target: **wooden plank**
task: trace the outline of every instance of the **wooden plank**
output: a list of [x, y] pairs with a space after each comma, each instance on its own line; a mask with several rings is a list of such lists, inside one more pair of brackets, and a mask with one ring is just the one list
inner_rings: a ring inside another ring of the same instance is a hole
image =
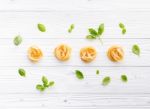
[[[146, 11], [142, 12], [134, 11], [136, 12], [129, 11], [121, 12], [101, 11], [72, 11], [74, 12], [67, 11], [61, 12], [63, 11], [38, 12], [34, 12], [30, 11], [32, 12], [0, 12], [0, 23], [1, 27], [0, 32], [0, 38], [13, 38], [14, 36], [19, 34], [26, 38], [65, 38], [83, 38], [83, 40], [87, 34], [88, 36], [88, 28], [98, 28], [99, 24], [101, 23], [105, 23], [105, 31], [102, 37], [105, 38], [124, 38], [122, 39], [131, 38], [141, 38], [150, 38], [150, 34], [149, 30], [150, 26], [150, 21], [149, 23], [150, 16], [149, 12]], [[121, 30], [118, 26], [119, 22], [123, 22], [125, 25], [127, 30], [127, 34], [122, 36], [121, 31]], [[43, 33], [41, 33], [37, 28], [37, 24], [40, 23], [44, 23], [47, 29], [47, 32]], [[74, 23], [75, 24], [75, 28], [71, 34], [68, 33], [68, 29], [70, 25], [70, 24]]]
[[[90, 94], [94, 93], [98, 95], [100, 94], [103, 95], [111, 94], [113, 95], [120, 94], [124, 95], [125, 94], [128, 98], [128, 95], [132, 94], [136, 94], [137, 96], [141, 94], [149, 94], [150, 87], [149, 86], [150, 81], [149, 76], [150, 78], [150, 72], [149, 74], [150, 68], [148, 67], [125, 67], [127, 68], [119, 67], [114, 67], [116, 68], [110, 67], [59, 67], [21, 67], [25, 69], [27, 73], [27, 77], [25, 78], [19, 76], [18, 71], [19, 66], [17, 67], [6, 67], [0, 68], [0, 85], [2, 90], [0, 90], [0, 94], [36, 94], [40, 96], [44, 95], [45, 94], [50, 94], [50, 96], [53, 96], [53, 94], [66, 94], [77, 93], [82, 95], [83, 94]], [[53, 88], [48, 89], [42, 94], [37, 91], [35, 87], [36, 85], [41, 83], [41, 78], [44, 74], [50, 80], [54, 80], [56, 84]], [[78, 69], [82, 71], [85, 75], [85, 79], [83, 80], [78, 80], [73, 72]], [[102, 79], [106, 76], [110, 76], [112, 80], [110, 84], [109, 85], [105, 87], [101, 85], [102, 83]], [[121, 74], [126, 74], [128, 77], [128, 83], [123, 83], [120, 78]], [[96, 70], [99, 69], [100, 71], [100, 75], [96, 75]]]
[[25, 11], [29, 11], [33, 10], [37, 11], [44, 10], [44, 11], [49, 10], [59, 10], [63, 11], [68, 10], [80, 10], [78, 11], [87, 10], [91, 10], [95, 11], [100, 10], [113, 10], [117, 11], [126, 10], [124, 11], [132, 10], [145, 11], [150, 10], [149, 3], [150, 3], [149, 0], [125, 0], [120, 2], [120, 0], [113, 0], [109, 1], [105, 0], [64, 0], [66, 1], [58, 0], [50, 0], [52, 1], [46, 0], [11, 0], [1, 0], [0, 9], [0, 10], [5, 11], [9, 10], [10, 11], [14, 10], [21, 11], [19, 10]]
[[[0, 55], [0, 66], [32, 66], [36, 67], [45, 66], [87, 66], [91, 67], [94, 66], [111, 66], [115, 67], [128, 66], [145, 66], [149, 67], [150, 65], [150, 60], [149, 56], [150, 50], [149, 45], [150, 47], [150, 39], [140, 39], [142, 40], [136, 39], [103, 39], [104, 45], [100, 45], [102, 44], [97, 40], [93, 41], [89, 41], [85, 39], [24, 39], [22, 44], [20, 46], [16, 47], [13, 43], [13, 39], [0, 39], [1, 43], [0, 49], [3, 51]], [[70, 60], [66, 62], [61, 62], [56, 59], [53, 52], [54, 52], [54, 48], [60, 44], [65, 43], [71, 46], [72, 48], [72, 55]], [[117, 63], [112, 62], [107, 58], [107, 54], [106, 53], [109, 47], [114, 44], [123, 46], [125, 53], [125, 57], [123, 62]], [[97, 54], [97, 58], [91, 63], [87, 64], [81, 61], [79, 54], [80, 49], [85, 46], [91, 46], [95, 47], [98, 53]], [[44, 56], [42, 60], [36, 64], [29, 61], [27, 57], [27, 50], [30, 45], [37, 45], [43, 50]], [[133, 44], [139, 44], [139, 45], [141, 49], [141, 56], [139, 57], [132, 53], [131, 49]]]
[[[120, 95], [113, 95], [107, 94], [109, 95], [93, 94], [73, 94], [69, 93], [71, 94], [42, 94], [44, 95], [36, 94], [14, 94], [0, 95], [2, 99], [0, 101], [2, 105], [0, 106], [4, 108], [6, 107], [9, 108], [17, 108], [15, 109], [23, 108], [23, 109], [27, 108], [31, 109], [30, 108], [36, 109], [34, 108], [41, 109], [53, 108], [62, 109], [70, 109], [68, 108], [75, 109], [75, 108], [82, 109], [97, 109], [100, 107], [103, 109], [111, 108], [122, 109], [131, 109], [144, 108], [148, 109], [150, 106], [149, 101], [150, 103], [150, 96], [149, 94], [143, 95]], [[8, 104], [10, 105], [7, 105]]]

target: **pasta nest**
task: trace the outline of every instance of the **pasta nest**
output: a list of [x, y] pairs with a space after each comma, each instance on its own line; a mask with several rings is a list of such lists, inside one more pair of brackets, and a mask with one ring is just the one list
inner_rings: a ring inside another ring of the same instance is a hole
[[41, 49], [36, 46], [31, 46], [30, 48], [29, 46], [28, 53], [28, 57], [31, 61], [35, 61], [35, 62], [40, 60], [43, 56], [43, 54], [41, 50]]
[[58, 60], [65, 61], [69, 59], [71, 55], [71, 49], [68, 45], [64, 44], [60, 44], [62, 45], [57, 46], [54, 51], [55, 56]]
[[95, 49], [96, 48], [94, 48], [90, 46], [82, 48], [81, 48], [80, 52], [80, 56], [81, 60], [85, 62], [89, 62], [93, 61], [96, 57], [97, 53]]
[[124, 56], [124, 52], [122, 48], [123, 47], [117, 46], [116, 45], [111, 47], [108, 49], [107, 55], [110, 60], [114, 62], [117, 62], [123, 60]]

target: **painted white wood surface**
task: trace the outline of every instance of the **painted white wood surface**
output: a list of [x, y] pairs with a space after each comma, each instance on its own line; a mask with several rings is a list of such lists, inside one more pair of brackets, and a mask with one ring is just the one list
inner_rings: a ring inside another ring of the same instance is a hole
[[[150, 109], [150, 57], [150, 31], [149, 33], [150, 25], [150, 0], [0, 0], [0, 26], [1, 24], [0, 33], [0, 80], [0, 109]], [[65, 43], [71, 46], [73, 50], [71, 59], [67, 62], [58, 62], [53, 55], [53, 50], [59, 43]], [[114, 44], [118, 44], [123, 46], [125, 50], [125, 60], [122, 62], [117, 64], [109, 61], [106, 56], [107, 49]], [[87, 29], [90, 27], [96, 27], [101, 23], [105, 23], [106, 29], [103, 37], [104, 45], [101, 45], [98, 40], [92, 41], [85, 40], [85, 37], [88, 33]], [[93, 46], [98, 50], [98, 55], [95, 61], [89, 64], [82, 63], [79, 57], [79, 49], [89, 45]], [[44, 51], [44, 57], [39, 63], [35, 64], [31, 63], [27, 58], [27, 50], [29, 46], [34, 44], [38, 45]], [[54, 80], [56, 83], [55, 87], [49, 89], [42, 93], [38, 92], [35, 88], [35, 84], [39, 83], [42, 75], [46, 75], [50, 80]], [[141, 48], [141, 56], [137, 57], [131, 53], [131, 48], [133, 44], [139, 44]], [[77, 69], [82, 70], [85, 75], [85, 80], [79, 81], [72, 72]], [[24, 39], [22, 44], [17, 47], [13, 45], [13, 37], [20, 34]], [[112, 76], [112, 81], [110, 85], [106, 87], [101, 86], [101, 81], [104, 76]], [[39, 22], [44, 23], [47, 28], [47, 33], [42, 33], [37, 30], [36, 26]], [[127, 31], [127, 35], [122, 35], [118, 26], [118, 22], [122, 22], [126, 25]], [[17, 71], [19, 67], [26, 69], [27, 73], [27, 78], [22, 78], [18, 75]], [[120, 79], [120, 74], [127, 74], [129, 79], [127, 84], [122, 83]], [[70, 23], [75, 23], [75, 30], [70, 34], [66, 33]], [[99, 68], [101, 72], [98, 77], [94, 72]]]

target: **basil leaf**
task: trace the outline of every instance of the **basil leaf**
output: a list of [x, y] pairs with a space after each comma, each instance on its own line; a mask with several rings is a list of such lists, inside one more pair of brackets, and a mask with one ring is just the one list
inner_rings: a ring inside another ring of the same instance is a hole
[[41, 32], [45, 32], [46, 31], [46, 27], [44, 26], [45, 25], [40, 23], [36, 26], [38, 26], [38, 28]]
[[50, 87], [54, 85], [56, 83], [54, 81], [50, 81], [49, 84]]
[[68, 30], [69, 33], [71, 33], [74, 28], [74, 24], [71, 24]]
[[48, 87], [48, 79], [44, 76], [43, 75], [42, 80], [44, 87]]
[[125, 27], [123, 23], [119, 23], [119, 27], [122, 29], [126, 28]]
[[73, 29], [74, 29], [74, 24], [71, 24], [70, 28]]
[[96, 74], [99, 75], [100, 71], [98, 70], [96, 70]]
[[98, 30], [98, 35], [102, 35], [102, 34], [104, 31], [104, 24], [100, 24]]
[[128, 80], [127, 76], [125, 75], [121, 75], [121, 79], [123, 82], [127, 82]]
[[68, 32], [71, 33], [72, 31], [72, 29], [68, 29]]
[[125, 34], [126, 33], [126, 29], [124, 27], [122, 30], [122, 34]]
[[19, 76], [25, 77], [26, 75], [26, 71], [24, 69], [20, 68], [18, 71], [18, 73], [21, 75]]
[[78, 70], [76, 70], [75, 73], [77, 78], [80, 79], [84, 79], [84, 76], [82, 72]]
[[126, 32], [126, 29], [124, 24], [123, 23], [119, 23], [119, 27], [123, 30], [122, 31], [123, 36]]
[[38, 84], [36, 85], [36, 89], [40, 91], [44, 91], [45, 89], [46, 88], [42, 85]]
[[86, 38], [89, 39], [96, 39], [96, 36], [91, 35], [87, 35]]
[[15, 37], [13, 41], [16, 46], [20, 45], [22, 42], [22, 37], [19, 35]]
[[107, 76], [102, 80], [102, 85], [106, 86], [107, 85], [111, 82], [111, 78]]
[[92, 29], [94, 28], [89, 28], [89, 33], [94, 36], [97, 36], [99, 34], [95, 31], [97, 30]]
[[135, 45], [132, 46], [132, 52], [135, 54], [139, 56], [140, 54], [140, 47], [139, 46], [135, 44]]

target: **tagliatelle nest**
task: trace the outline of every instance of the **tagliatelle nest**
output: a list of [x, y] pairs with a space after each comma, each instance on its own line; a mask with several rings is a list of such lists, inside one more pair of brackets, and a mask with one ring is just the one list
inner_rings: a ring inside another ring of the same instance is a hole
[[96, 48], [94, 48], [90, 46], [89, 47], [85, 47], [80, 50], [80, 56], [81, 60], [85, 62], [89, 62], [93, 61], [96, 57], [97, 53], [95, 49]]
[[41, 50], [41, 49], [36, 46], [31, 46], [28, 50], [28, 58], [32, 61], [36, 62], [40, 60], [43, 56], [43, 54]]
[[111, 47], [108, 49], [107, 55], [110, 60], [114, 62], [117, 62], [123, 60], [124, 56], [124, 52], [122, 48], [122, 47], [116, 45]]
[[65, 61], [69, 59], [71, 55], [71, 49], [68, 45], [64, 44], [60, 44], [62, 45], [57, 46], [54, 51], [55, 56], [58, 60]]

